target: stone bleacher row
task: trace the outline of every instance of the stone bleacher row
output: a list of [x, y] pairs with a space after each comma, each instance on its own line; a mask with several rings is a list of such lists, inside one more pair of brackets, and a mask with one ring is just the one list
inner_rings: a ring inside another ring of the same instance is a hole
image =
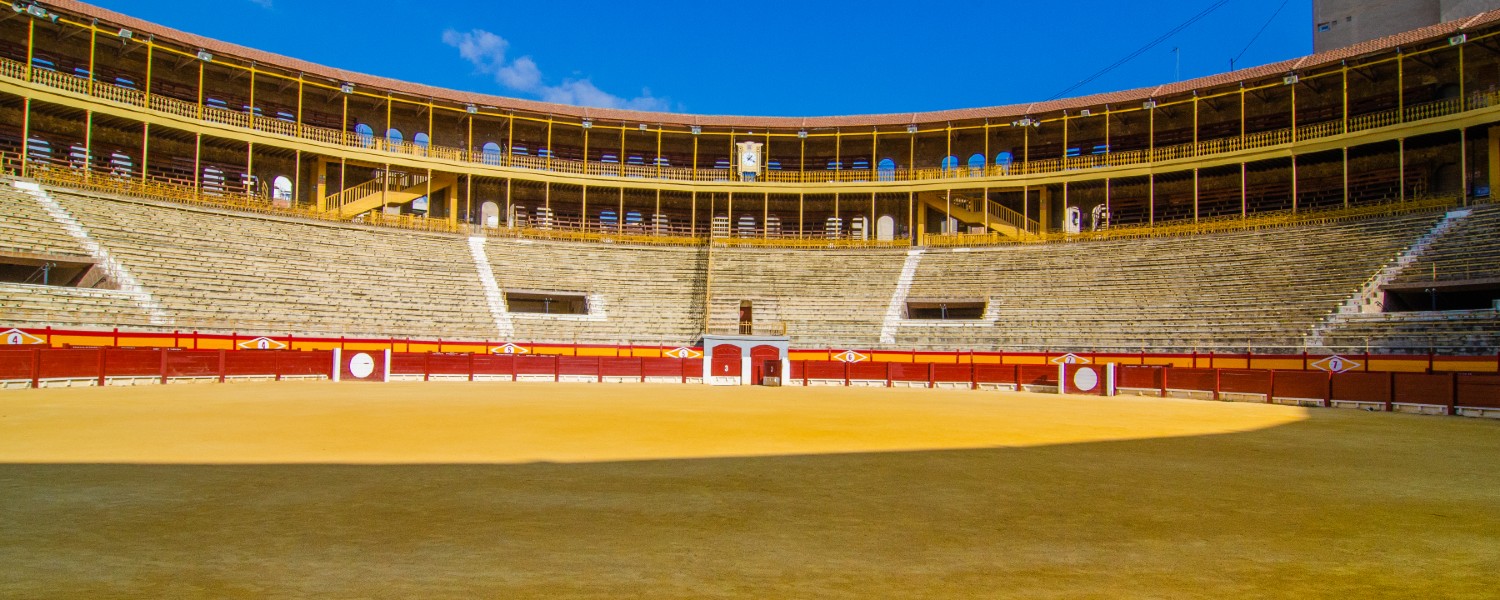
[[483, 297], [466, 247], [460, 238], [408, 232], [397, 233], [350, 226], [325, 225], [111, 199], [53, 189], [51, 194], [158, 299], [176, 328], [206, 331], [249, 331], [364, 336], [419, 335], [469, 337], [493, 327], [487, 308], [473, 299]]
[[592, 243], [491, 238], [486, 243], [486, 250], [497, 284], [504, 290], [528, 290], [583, 293], [589, 296], [591, 317], [510, 313], [516, 339], [535, 341], [666, 345], [689, 344], [702, 332], [703, 288], [706, 255], [702, 248], [618, 246]]
[[713, 270], [710, 280], [713, 301], [709, 320], [710, 328], [718, 333], [736, 330], [740, 300], [751, 300], [754, 323], [784, 323], [794, 345], [806, 347], [872, 347], [877, 343], [888, 304], [897, 285], [906, 255], [906, 250], [873, 249], [851, 250], [798, 250], [729, 247], [713, 249]]
[[1211, 348], [1272, 350], [1299, 348], [1311, 327], [1351, 295], [1377, 271], [1433, 226], [1439, 216], [1430, 213], [1349, 223], [1144, 240], [1079, 242], [978, 249], [963, 252], [933, 251], [924, 256], [910, 290], [911, 298], [984, 299], [996, 321], [964, 327], [940, 326], [909, 321], [901, 327], [896, 346], [988, 350], [1125, 350], [1188, 351]]
[[1324, 346], [1331, 348], [1364, 348], [1371, 352], [1415, 352], [1430, 351], [1438, 354], [1459, 355], [1480, 355], [1500, 352], [1500, 313], [1493, 309], [1463, 311], [1374, 313], [1338, 315], [1323, 339]]
[[1419, 258], [1402, 270], [1392, 283], [1417, 283], [1433, 281], [1455, 281], [1500, 278], [1500, 205], [1490, 204], [1471, 207], [1471, 214], [1461, 220], [1448, 232], [1434, 241]]
[[[880, 344], [881, 327], [907, 255], [904, 250], [657, 247], [492, 238], [484, 242], [492, 274], [503, 289], [583, 293], [589, 296], [595, 313], [584, 317], [510, 314], [514, 341], [661, 344], [692, 343], [703, 330], [705, 310], [713, 331], [734, 331], [741, 299], [753, 302], [757, 326], [783, 322], [798, 347], [1023, 350], [1296, 348], [1305, 342], [1309, 330], [1437, 222], [1436, 213], [1341, 223], [1183, 237], [1007, 246], [964, 251], [928, 250], [920, 259], [908, 298], [987, 301], [987, 320], [938, 323], [902, 320], [894, 344]], [[465, 237], [248, 215], [53, 189], [50, 193], [153, 294], [171, 323], [157, 329], [483, 340], [499, 335]], [[6, 284], [0, 287], [0, 325], [152, 328], [137, 296], [123, 292]], [[4, 238], [15, 249], [77, 254], [84, 250], [29, 197], [0, 180], [0, 229], [28, 234]], [[1392, 329], [1393, 342], [1423, 334]], [[1329, 340], [1362, 336], [1333, 328]]]
[[2, 179], [0, 183], [0, 251], [6, 251], [39, 254], [89, 256], [82, 245], [48, 214], [28, 193], [14, 187], [9, 179]]

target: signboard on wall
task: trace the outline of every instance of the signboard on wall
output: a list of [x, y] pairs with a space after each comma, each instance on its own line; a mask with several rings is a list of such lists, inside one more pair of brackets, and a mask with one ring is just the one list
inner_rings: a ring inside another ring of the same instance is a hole
[[333, 382], [350, 381], [384, 382], [389, 379], [390, 371], [390, 350], [368, 351], [345, 351], [338, 349], [333, 349], [334, 370]]

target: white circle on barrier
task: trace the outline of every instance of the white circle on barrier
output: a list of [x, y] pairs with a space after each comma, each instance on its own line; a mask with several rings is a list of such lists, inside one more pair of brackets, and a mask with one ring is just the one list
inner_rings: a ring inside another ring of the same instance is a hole
[[7, 338], [7, 345], [20, 345], [23, 343], [23, 339], [20, 333], [12, 332]]
[[352, 357], [349, 363], [349, 371], [355, 378], [362, 379], [370, 376], [374, 371], [374, 361], [372, 357], [365, 353], [358, 353]]
[[257, 349], [266, 350], [264, 349], [269, 349], [269, 341], [263, 338], [257, 340], [256, 345]]
[[1084, 367], [1076, 371], [1073, 377], [1074, 387], [1082, 391], [1092, 391], [1098, 386], [1099, 380], [1098, 374], [1091, 367]]

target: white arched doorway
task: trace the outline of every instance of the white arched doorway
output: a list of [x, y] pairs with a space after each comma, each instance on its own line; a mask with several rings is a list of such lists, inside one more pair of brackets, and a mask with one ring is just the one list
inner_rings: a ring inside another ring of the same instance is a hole
[[293, 198], [293, 185], [291, 180], [284, 176], [278, 176], [273, 179], [272, 194], [273, 203], [279, 206], [288, 206]]
[[494, 201], [485, 201], [481, 207], [482, 223], [484, 227], [493, 228], [500, 228], [500, 212], [499, 207]]
[[894, 239], [895, 231], [895, 221], [893, 217], [889, 215], [881, 215], [876, 222], [876, 232], [877, 240], [882, 241], [890, 241]]

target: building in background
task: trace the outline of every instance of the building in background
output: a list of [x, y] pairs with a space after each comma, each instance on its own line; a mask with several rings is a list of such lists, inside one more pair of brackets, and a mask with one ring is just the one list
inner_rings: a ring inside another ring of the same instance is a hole
[[1500, 8], [1500, 0], [1313, 0], [1314, 50], [1318, 52], [1335, 49], [1444, 22], [1471, 17], [1486, 11]]

